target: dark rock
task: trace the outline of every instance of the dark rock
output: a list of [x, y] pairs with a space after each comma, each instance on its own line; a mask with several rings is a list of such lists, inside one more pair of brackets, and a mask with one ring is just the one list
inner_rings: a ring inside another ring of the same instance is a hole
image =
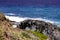
[[44, 34], [50, 37], [51, 39], [52, 40], [60, 40], [60, 28], [53, 24], [42, 21], [36, 20], [26, 20], [22, 22], [18, 25], [18, 28], [22, 29], [26, 29], [28, 27], [30, 30], [39, 31], [39, 32]]
[[0, 20], [3, 20], [1, 21], [6, 20], [5, 16], [1, 13], [0, 14]]

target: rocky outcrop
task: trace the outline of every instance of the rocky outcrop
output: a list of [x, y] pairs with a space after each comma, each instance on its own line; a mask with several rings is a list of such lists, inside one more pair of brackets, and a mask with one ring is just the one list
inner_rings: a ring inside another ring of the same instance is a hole
[[0, 20], [3, 20], [1, 21], [6, 20], [5, 16], [1, 13], [0, 14]]
[[12, 26], [9, 20], [5, 18], [5, 17], [1, 12], [0, 14], [0, 40], [8, 40], [8, 33], [7, 32], [10, 26], [11, 27]]
[[[46, 40], [48, 38], [45, 35], [39, 33], [40, 32], [26, 31], [26, 30], [22, 30], [18, 28], [13, 28], [12, 25], [18, 25], [20, 23], [14, 22], [14, 21], [11, 21], [5, 18], [5, 16], [3, 14], [0, 14], [0, 40]], [[38, 33], [38, 35], [36, 35]], [[40, 35], [42, 35], [41, 37]], [[42, 36], [44, 36], [42, 37]], [[37, 37], [38, 36], [38, 37]]]
[[0, 15], [0, 27], [1, 25], [10, 26], [11, 24], [10, 25], [10, 20], [8, 20], [1, 12]]
[[[42, 21], [39, 21], [39, 20], [25, 20], [19, 23], [17, 23], [17, 22], [11, 21], [5, 18], [5, 16], [3, 14], [0, 14], [0, 40], [29, 40], [30, 38], [31, 40], [35, 40], [36, 39], [36, 40], [42, 40], [42, 39], [46, 39], [47, 37], [43, 35], [44, 34], [48, 36], [48, 39], [47, 40], [60, 40], [60, 28], [56, 26], [56, 25]], [[12, 25], [17, 25], [18, 28], [12, 28]], [[31, 30], [35, 32], [31, 32], [31, 31], [27, 32], [26, 30]], [[23, 30], [21, 30], [22, 28]], [[42, 35], [42, 37], [40, 35]], [[19, 28], [21, 28], [19, 29]], [[39, 32], [39, 33], [38, 33]], [[37, 34], [38, 34], [38, 35]], [[33, 36], [32, 36], [33, 35]], [[38, 37], [37, 36], [38, 36]], [[43, 36], [44, 36], [44, 37]], [[39, 38], [40, 37], [40, 38]], [[46, 38], [45, 37], [46, 37]]]
[[51, 40], [60, 40], [60, 28], [53, 24], [42, 21], [36, 20], [26, 20], [22, 22], [18, 25], [18, 28], [23, 29], [36, 31], [40, 31], [39, 32], [44, 34], [48, 36], [48, 38], [49, 36]]

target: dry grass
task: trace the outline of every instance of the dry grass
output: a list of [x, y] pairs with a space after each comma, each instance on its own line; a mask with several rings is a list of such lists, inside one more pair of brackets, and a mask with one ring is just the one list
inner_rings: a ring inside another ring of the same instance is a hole
[[[26, 30], [22, 30], [18, 28], [12, 28], [11, 24], [10, 24], [10, 21], [5, 20], [5, 18], [3, 14], [0, 14], [0, 40], [41, 40], [41, 38], [38, 38], [41, 37], [39, 36], [39, 33], [36, 32], [31, 33], [26, 31]], [[2, 20], [1, 19], [2, 19]], [[34, 34], [33, 34], [34, 33]], [[38, 34], [38, 35], [37, 34]], [[41, 35], [42, 36], [42, 35]], [[38, 36], [38, 37], [37, 37]]]

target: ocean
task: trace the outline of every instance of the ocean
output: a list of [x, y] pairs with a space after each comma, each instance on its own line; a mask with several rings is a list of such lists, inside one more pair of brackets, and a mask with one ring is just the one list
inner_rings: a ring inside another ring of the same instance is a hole
[[60, 26], [60, 7], [32, 7], [20, 6], [13, 6], [11, 7], [0, 7], [0, 12], [1, 12], [9, 19], [17, 22], [22, 21], [26, 19], [30, 19], [41, 20], [47, 22], [53, 23], [59, 26]]

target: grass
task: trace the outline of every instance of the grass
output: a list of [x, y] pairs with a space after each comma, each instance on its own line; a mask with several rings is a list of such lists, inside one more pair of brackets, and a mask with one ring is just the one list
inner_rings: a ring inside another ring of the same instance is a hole
[[0, 40], [3, 40], [2, 36], [1, 38], [0, 36]]
[[0, 31], [0, 40], [3, 40], [2, 35], [3, 33], [1, 29]]
[[26, 33], [22, 32], [18, 32], [14, 31], [13, 33], [12, 31], [12, 36], [15, 38], [20, 38], [26, 40], [32, 38]]
[[24, 33], [21, 34], [23, 37], [30, 38], [30, 36], [28, 34]]
[[[12, 40], [18, 38], [22, 38], [23, 39], [28, 38], [25, 40], [30, 39], [31, 39], [31, 36], [27, 34], [29, 34], [30, 33], [34, 35], [40, 39], [41, 40], [46, 40], [47, 38], [48, 37], [43, 34], [39, 32], [35, 31], [30, 31], [32, 30], [27, 31], [25, 31], [29, 33], [21, 32], [17, 31], [19, 32], [15, 31], [10, 30], [12, 31], [10, 36], [12, 36]], [[0, 29], [0, 40], [4, 40], [3, 39], [1, 36], [3, 33], [4, 32]]]
[[33, 31], [29, 30], [31, 31], [27, 31], [33, 33], [35, 36], [39, 37], [40, 40], [46, 40], [47, 38], [47, 36], [41, 33], [36, 31]]

